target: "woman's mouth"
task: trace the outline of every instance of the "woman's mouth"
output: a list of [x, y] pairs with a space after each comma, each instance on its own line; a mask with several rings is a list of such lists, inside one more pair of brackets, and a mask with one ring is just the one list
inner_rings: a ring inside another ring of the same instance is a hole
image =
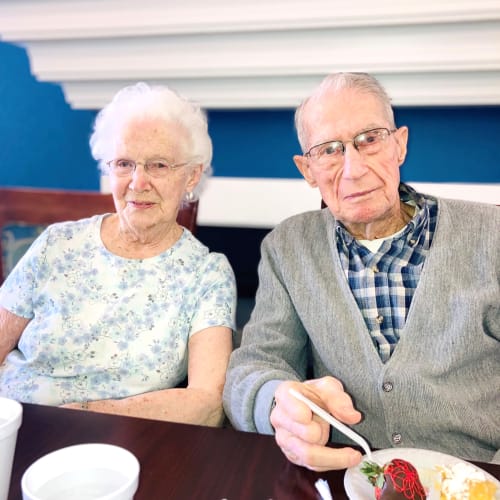
[[143, 209], [148, 208], [154, 205], [154, 203], [152, 202], [143, 201], [131, 200], [132, 201], [127, 201], [127, 204], [132, 206], [135, 208], [139, 209]]

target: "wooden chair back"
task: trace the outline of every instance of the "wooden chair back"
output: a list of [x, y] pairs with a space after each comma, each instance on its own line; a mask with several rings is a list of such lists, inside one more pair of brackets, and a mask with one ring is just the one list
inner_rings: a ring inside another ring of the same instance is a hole
[[[114, 202], [111, 195], [97, 192], [28, 188], [0, 188], [0, 235], [4, 226], [10, 223], [23, 223], [31, 225], [48, 225], [53, 223], [84, 218], [98, 214], [115, 212]], [[197, 224], [198, 200], [183, 205], [179, 211], [177, 219], [178, 223], [195, 233]], [[2, 242], [0, 237], [0, 284], [4, 278], [2, 257], [3, 253]]]

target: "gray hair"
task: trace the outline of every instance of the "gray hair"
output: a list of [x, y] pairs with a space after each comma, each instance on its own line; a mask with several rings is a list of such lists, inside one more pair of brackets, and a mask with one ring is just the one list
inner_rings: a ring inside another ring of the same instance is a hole
[[307, 140], [305, 112], [308, 104], [313, 101], [318, 101], [327, 94], [331, 92], [338, 92], [345, 89], [355, 89], [365, 93], [370, 94], [378, 98], [383, 107], [387, 119], [391, 128], [395, 127], [394, 115], [391, 103], [391, 100], [386, 91], [379, 81], [371, 75], [366, 73], [358, 73], [341, 72], [328, 75], [322, 81], [313, 91], [311, 95], [304, 100], [297, 108], [295, 114], [295, 126], [299, 142], [303, 152], [307, 151]]
[[147, 118], [160, 119], [168, 123], [176, 122], [186, 133], [186, 143], [184, 147], [185, 154], [197, 164], [202, 164], [203, 175], [193, 194], [196, 200], [207, 177], [211, 176], [212, 142], [208, 133], [208, 126], [206, 114], [199, 105], [190, 101], [175, 91], [165, 86], [150, 86], [142, 81], [134, 85], [127, 86], [116, 93], [111, 102], [104, 107], [98, 114], [95, 121], [93, 132], [90, 138], [90, 146], [93, 157], [98, 161], [100, 170], [104, 173], [108, 172], [107, 162], [113, 158], [117, 142], [124, 127], [132, 120], [136, 118]]

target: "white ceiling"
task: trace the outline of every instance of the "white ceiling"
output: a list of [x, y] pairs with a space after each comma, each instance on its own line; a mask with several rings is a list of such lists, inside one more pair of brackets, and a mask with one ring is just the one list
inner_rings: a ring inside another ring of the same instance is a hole
[[353, 2], [329, 0], [151, 0], [3, 0], [0, 4], [0, 38], [27, 48], [33, 73], [38, 80], [60, 83], [69, 104], [78, 109], [99, 109], [124, 85], [140, 80], [169, 85], [208, 108], [271, 108], [294, 107], [327, 72], [341, 70], [367, 71], [376, 74], [386, 86], [396, 105], [500, 105], [500, 2], [496, 0], [360, 0]]

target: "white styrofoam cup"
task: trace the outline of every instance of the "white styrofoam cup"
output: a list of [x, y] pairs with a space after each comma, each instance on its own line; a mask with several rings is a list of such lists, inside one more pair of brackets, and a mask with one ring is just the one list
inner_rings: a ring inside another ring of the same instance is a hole
[[6, 500], [8, 496], [13, 461], [17, 439], [18, 430], [22, 422], [22, 405], [18, 402], [8, 398], [0, 397], [0, 500]]

